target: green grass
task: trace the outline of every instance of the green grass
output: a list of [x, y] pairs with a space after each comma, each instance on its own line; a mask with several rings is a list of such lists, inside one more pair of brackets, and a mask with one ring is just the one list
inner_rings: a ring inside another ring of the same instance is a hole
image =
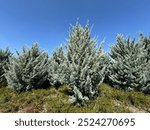
[[60, 113], [58, 112], [68, 113], [72, 112], [95, 113], [102, 112], [106, 113], [110, 112], [114, 112], [118, 113], [123, 112], [150, 112], [150, 95], [144, 95], [143, 93], [137, 92], [126, 92], [122, 90], [118, 90], [111, 87], [105, 84], [103, 84], [99, 86], [99, 95], [97, 98], [90, 101], [83, 106], [83, 107], [71, 104], [69, 101], [68, 103], [69, 97], [68, 98], [69, 89], [67, 86], [63, 86], [57, 89], [53, 88], [49, 89], [45, 89], [33, 90], [29, 92], [26, 92], [18, 93], [11, 89], [2, 87], [1, 89], [0, 87], [0, 112], [25, 112], [29, 113], [34, 112], [55, 112]]

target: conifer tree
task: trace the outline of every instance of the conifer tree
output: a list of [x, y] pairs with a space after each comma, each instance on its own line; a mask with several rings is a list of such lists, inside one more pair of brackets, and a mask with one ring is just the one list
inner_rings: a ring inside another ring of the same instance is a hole
[[138, 44], [142, 47], [144, 48], [144, 59], [146, 62], [144, 67], [145, 69], [145, 74], [144, 72], [145, 75], [144, 76], [145, 82], [142, 89], [144, 93], [150, 94], [150, 37], [147, 37], [142, 34], [141, 33], [140, 38]]
[[4, 75], [5, 71], [4, 73], [4, 68], [7, 68], [7, 65], [9, 61], [9, 57], [13, 55], [11, 53], [9, 49], [10, 48], [6, 48], [6, 49], [4, 52], [1, 48], [0, 51], [0, 88], [2, 86], [6, 86], [7, 84], [7, 82]]
[[120, 34], [117, 38], [117, 42], [111, 49], [110, 55], [111, 61], [109, 69], [110, 71], [109, 75], [109, 79], [111, 82], [110, 84], [114, 86], [114, 87], [118, 87], [122, 88], [126, 90], [136, 90], [140, 91], [142, 88], [145, 81], [145, 70], [144, 68], [146, 64], [146, 60], [145, 62], [144, 57], [143, 47], [142, 47], [135, 43], [135, 40], [132, 40], [131, 42], [130, 38], [125, 38], [121, 35]]
[[18, 51], [17, 54], [17, 56], [15, 57], [10, 58], [10, 62], [8, 65], [8, 69], [5, 69], [5, 76], [7, 80], [8, 84], [9, 87], [13, 88], [18, 91], [25, 91], [29, 90], [33, 88], [41, 88], [42, 84], [43, 85], [47, 78], [47, 67], [48, 55], [46, 52], [40, 51], [37, 43], [36, 43], [29, 49], [23, 48], [22, 53], [21, 55]]
[[146, 60], [146, 62], [149, 62], [150, 60], [150, 37], [147, 37], [142, 34], [140, 34], [140, 38], [138, 42], [139, 45], [144, 48], [144, 52], [145, 54], [144, 55], [146, 56], [144, 56]]
[[48, 66], [48, 77], [49, 81], [52, 86], [58, 87], [64, 84], [65, 84], [65, 77], [64, 73], [67, 73], [65, 72], [64, 71], [65, 56], [64, 53], [63, 49], [62, 47], [58, 49], [54, 52], [52, 57], [50, 58]]
[[146, 94], [150, 94], [150, 63], [149, 61], [145, 67], [144, 80], [145, 82], [143, 84], [142, 91]]
[[85, 27], [83, 27], [77, 22], [75, 26], [72, 26], [72, 29], [70, 33], [69, 38], [67, 42], [68, 43], [66, 47], [66, 63], [64, 68], [66, 69], [65, 73], [65, 77], [67, 82], [66, 84], [69, 84], [72, 90], [73, 95], [72, 96], [72, 102], [77, 103], [81, 105], [83, 105], [85, 101], [94, 98], [94, 96], [98, 94], [97, 88], [99, 83], [102, 83], [105, 76], [104, 72], [105, 72], [104, 58], [104, 54], [102, 51], [101, 46], [100, 49], [96, 48], [96, 43], [97, 43], [95, 39], [91, 37], [91, 31], [88, 24], [87, 23]]

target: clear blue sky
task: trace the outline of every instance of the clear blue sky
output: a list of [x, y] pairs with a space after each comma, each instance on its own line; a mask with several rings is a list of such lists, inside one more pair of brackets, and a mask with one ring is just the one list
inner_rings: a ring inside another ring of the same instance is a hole
[[0, 48], [4, 48], [9, 47], [13, 51], [16, 49], [21, 50], [22, 46], [31, 46], [33, 42], [37, 42], [40, 44], [40, 48], [48, 50], [50, 54], [56, 48], [60, 46], [60, 44], [65, 43], [65, 39], [68, 38], [68, 31], [70, 24], [74, 24], [79, 17], [79, 22], [84, 26], [89, 19], [91, 25], [93, 25], [93, 29], [92, 34], [98, 36], [98, 41], [105, 39], [104, 50], [109, 51], [109, 46], [113, 44], [118, 33], [122, 33], [126, 36], [130, 35], [131, 37], [138, 36], [141, 31], [146, 35], [150, 35], [150, 0], [0, 0]]

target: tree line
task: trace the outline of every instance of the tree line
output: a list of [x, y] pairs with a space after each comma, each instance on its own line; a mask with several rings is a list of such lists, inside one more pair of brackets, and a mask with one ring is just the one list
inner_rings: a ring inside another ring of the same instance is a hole
[[23, 47], [22, 52], [20, 53], [16, 51], [16, 56], [13, 55], [8, 48], [5, 50], [0, 49], [0, 86], [6, 86], [10, 88], [14, 89], [19, 92], [28, 91], [34, 89], [56, 87], [60, 87], [63, 85], [68, 85], [70, 89], [70, 101], [82, 105], [87, 101], [92, 99], [96, 97], [101, 92], [98, 92], [98, 85], [104, 82], [109, 84], [113, 87], [122, 89], [126, 91], [141, 91], [146, 94], [150, 94], [150, 37], [147, 37], [142, 34], [140, 34], [138, 41], [129, 38], [122, 35], [118, 35], [116, 39], [116, 43], [111, 47], [111, 51], [109, 53], [105, 53], [102, 48], [102, 44], [99, 46], [97, 46], [97, 40], [91, 36], [91, 29], [88, 23], [84, 26], [82, 26], [77, 22], [72, 28], [69, 33], [69, 37], [66, 42], [66, 46], [56, 49], [52, 56], [49, 56], [48, 53], [40, 49], [37, 43], [34, 43], [31, 48], [27, 48]]

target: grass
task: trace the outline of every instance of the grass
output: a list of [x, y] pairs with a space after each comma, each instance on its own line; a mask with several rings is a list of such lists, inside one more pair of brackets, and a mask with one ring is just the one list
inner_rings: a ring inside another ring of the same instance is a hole
[[63, 86], [57, 89], [53, 88], [49, 89], [45, 89], [33, 90], [29, 92], [18, 93], [11, 89], [7, 88], [4, 87], [0, 88], [0, 112], [24, 112], [28, 113], [35, 112], [55, 112], [60, 113], [58, 112], [65, 113], [76, 112], [81, 113], [79, 112], [86, 113], [97, 113], [101, 112], [106, 113], [117, 112], [115, 113], [130, 112], [150, 112], [150, 95], [144, 95], [143, 93], [137, 92], [127, 92], [120, 90], [115, 89], [106, 84], [101, 84], [99, 87], [99, 92], [100, 92], [99, 96], [95, 99], [92, 100], [87, 103], [82, 107], [75, 105], [74, 105], [67, 101], [69, 100], [68, 93], [69, 93], [69, 89], [67, 86]]

